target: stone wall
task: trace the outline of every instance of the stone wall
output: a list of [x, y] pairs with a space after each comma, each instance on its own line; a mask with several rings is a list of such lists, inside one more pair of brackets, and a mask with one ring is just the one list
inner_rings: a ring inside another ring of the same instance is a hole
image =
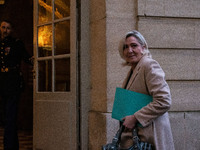
[[94, 150], [101, 149], [101, 146], [112, 140], [112, 138], [119, 126], [119, 122], [111, 118], [112, 105], [113, 103], [115, 89], [118, 85], [120, 87], [128, 69], [121, 66], [122, 61], [118, 53], [118, 45], [122, 35], [133, 28], [136, 22], [134, 19], [136, 15], [132, 12], [136, 8], [135, 1], [131, 0], [111, 0], [107, 1], [99, 0], [90, 0], [90, 44], [91, 66], [91, 105], [89, 113], [89, 149]]
[[118, 47], [119, 41], [124, 34], [129, 31], [135, 29], [140, 31], [146, 39], [154, 59], [158, 61], [166, 73], [166, 78], [171, 90], [172, 98], [173, 102], [170, 111], [170, 118], [176, 150], [197, 150], [200, 146], [200, 138], [199, 133], [200, 127], [198, 122], [200, 121], [200, 61], [200, 1], [194, 0], [189, 1], [185, 0], [170, 0], [166, 1], [162, 0], [109, 0], [105, 1], [91, 0], [90, 5], [90, 27], [91, 73], [91, 105], [89, 115], [89, 149], [93, 150], [100, 149], [101, 145], [111, 141], [119, 126], [118, 121], [111, 118], [111, 114], [115, 90], [116, 86], [121, 86], [123, 80], [129, 68], [121, 66], [122, 61], [118, 53]]
[[173, 0], [166, 1], [162, 0], [158, 1], [142, 0], [138, 2], [138, 30], [143, 34], [147, 41], [154, 59], [155, 59], [160, 63], [166, 74], [166, 78], [171, 89], [172, 99], [172, 107], [170, 110], [170, 119], [176, 150], [198, 150], [200, 146], [200, 136], [199, 132], [200, 128], [199, 124], [200, 118], [200, 93], [199, 95], [200, 87], [200, 23], [200, 1], [194, 0], [189, 1], [183, 0]]

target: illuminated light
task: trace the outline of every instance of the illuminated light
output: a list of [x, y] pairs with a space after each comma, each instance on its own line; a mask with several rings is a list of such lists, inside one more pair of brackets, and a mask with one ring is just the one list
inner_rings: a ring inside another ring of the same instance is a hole
[[70, 8], [61, 0], [56, 0], [55, 3], [55, 4], [61, 8], [63, 8], [61, 9], [66, 11], [66, 13], [70, 14]]
[[[44, 49], [50, 51], [51, 50], [52, 44], [52, 27], [48, 26], [42, 26], [38, 28], [38, 47], [46, 48]], [[62, 10], [62, 12], [70, 14], [70, 8], [61, 0], [55, 0], [55, 6], [56, 4], [58, 8], [54, 8], [56, 9], [55, 10], [55, 16], [60, 19], [64, 17], [65, 16], [61, 13], [60, 13], [58, 7]], [[53, 10], [52, 6], [43, 0], [38, 0], [39, 5], [45, 9], [48, 12], [52, 14]], [[41, 11], [40, 13], [39, 11], [39, 22], [43, 23], [51, 20], [48, 19], [49, 14], [48, 16], [46, 15]], [[68, 23], [67, 26], [69, 26]]]
[[0, 4], [4, 4], [5, 2], [5, 0], [0, 0]]
[[[50, 6], [43, 1], [44, 0], [39, 0], [39, 5], [43, 7], [48, 11], [52, 13], [52, 6]], [[63, 15], [56, 10], [55, 13], [55, 14], [59, 19], [64, 17], [63, 16]]]
[[49, 26], [42, 26], [44, 27], [40, 27], [38, 33], [38, 46], [41, 47], [51, 47], [52, 39], [52, 32], [50, 28], [47, 27]]

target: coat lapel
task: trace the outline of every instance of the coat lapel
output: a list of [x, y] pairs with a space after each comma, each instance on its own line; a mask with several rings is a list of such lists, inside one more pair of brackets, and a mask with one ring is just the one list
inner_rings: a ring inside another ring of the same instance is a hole
[[[132, 85], [135, 79], [138, 74], [139, 71], [141, 67], [141, 65], [143, 61], [144, 57], [146, 57], [146, 55], [144, 55], [138, 63], [134, 70], [133, 71], [133, 72], [132, 76], [131, 76], [129, 81], [126, 80], [126, 82], [128, 82], [126, 89], [129, 89]], [[129, 72], [131, 72], [130, 70]], [[130, 76], [130, 73], [129, 74]]]
[[127, 89], [129, 89], [131, 86], [133, 82], [138, 74], [140, 68], [139, 65], [139, 63], [134, 70], [132, 76], [131, 76], [126, 88]]

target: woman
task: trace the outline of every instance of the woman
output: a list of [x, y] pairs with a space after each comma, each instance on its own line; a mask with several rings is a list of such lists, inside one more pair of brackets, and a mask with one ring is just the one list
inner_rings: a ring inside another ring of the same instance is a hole
[[[167, 111], [170, 109], [171, 103], [171, 99], [170, 90], [168, 85], [165, 80], [165, 75], [163, 71], [158, 62], [152, 59], [146, 42], [143, 36], [137, 31], [133, 31], [127, 33], [123, 41], [119, 50], [121, 56], [126, 62], [126, 64], [132, 66], [123, 84], [123, 88], [140, 93], [151, 95], [153, 97], [153, 101], [132, 115], [123, 118], [123, 124], [126, 129], [132, 129], [136, 127], [138, 130], [138, 135], [141, 141], [146, 142], [153, 144], [155, 150], [174, 150], [174, 146], [169, 119]], [[127, 134], [123, 134], [122, 137], [122, 141], [125, 139]], [[137, 123], [140, 123], [141, 126], [137, 126]]]

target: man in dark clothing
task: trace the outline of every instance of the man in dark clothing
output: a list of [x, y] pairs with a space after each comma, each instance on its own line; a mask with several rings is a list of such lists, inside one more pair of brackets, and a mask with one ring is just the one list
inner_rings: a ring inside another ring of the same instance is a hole
[[17, 106], [19, 101], [22, 85], [22, 78], [20, 70], [20, 65], [22, 60], [30, 64], [32, 64], [32, 60], [30, 56], [27, 52], [24, 46], [23, 42], [18, 39], [16, 39], [11, 36], [13, 29], [12, 23], [6, 20], [5, 20], [1, 22], [0, 31], [0, 95], [3, 101], [4, 111], [4, 150], [17, 150], [19, 149], [19, 145], [17, 131]]

